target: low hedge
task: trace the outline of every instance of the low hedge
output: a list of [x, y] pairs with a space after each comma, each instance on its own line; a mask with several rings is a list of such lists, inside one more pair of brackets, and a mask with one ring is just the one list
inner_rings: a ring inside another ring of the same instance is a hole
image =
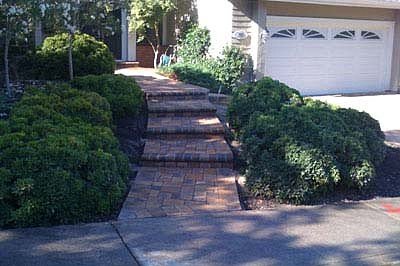
[[65, 85], [60, 85], [27, 90], [21, 101], [14, 106], [8, 120], [0, 121], [0, 226], [7, 227], [42, 226], [90, 221], [109, 216], [116, 211], [127, 188], [128, 160], [120, 151], [118, 142], [110, 128], [111, 122], [111, 113], [109, 103], [96, 93], [84, 92], [72, 89]]
[[376, 167], [383, 161], [385, 152], [384, 136], [380, 129], [379, 123], [367, 114], [350, 109], [337, 108], [321, 102], [302, 98], [298, 92], [277, 81], [267, 78], [258, 82], [244, 86], [235, 91], [228, 113], [230, 123], [243, 143], [243, 155], [247, 163], [247, 185], [254, 194], [296, 204], [313, 202], [339, 190], [345, 192], [355, 189], [361, 191], [369, 188], [373, 183]]
[[92, 75], [87, 75], [89, 76], [75, 78], [72, 83], [72, 86], [80, 90], [95, 92], [107, 99], [110, 104], [114, 119], [119, 119], [128, 116], [136, 116], [143, 110], [144, 104], [144, 94], [134, 79], [121, 75], [115, 75], [105, 74], [100, 76]]
[[[34, 53], [19, 62], [19, 69], [27, 79], [50, 80], [69, 80], [68, 43], [68, 34], [63, 33], [54, 36], [48, 37], [44, 40], [43, 45]], [[115, 60], [107, 45], [91, 36], [86, 34], [75, 34], [73, 41], [73, 58], [74, 76], [83, 76], [92, 74], [96, 75], [105, 74], [110, 74], [114, 73], [115, 67]]]
[[205, 56], [201, 57], [196, 61], [191, 62], [183, 61], [168, 67], [161, 68], [160, 73], [169, 77], [175, 78], [186, 83], [192, 84], [208, 88], [211, 92], [216, 93], [221, 92], [225, 94], [231, 94], [233, 89], [236, 88], [244, 74], [246, 65], [247, 59], [243, 52], [239, 48], [233, 47], [225, 47], [220, 57], [216, 58], [206, 58]]
[[222, 85], [217, 79], [209, 68], [204, 66], [203, 64], [187, 64], [177, 63], [168, 68], [161, 69], [161, 73], [174, 77], [180, 81], [191, 84], [207, 88], [212, 92], [217, 93], [219, 89]]

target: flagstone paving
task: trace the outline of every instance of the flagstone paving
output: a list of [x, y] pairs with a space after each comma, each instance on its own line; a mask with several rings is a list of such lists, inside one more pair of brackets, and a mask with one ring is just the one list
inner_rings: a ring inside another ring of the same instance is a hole
[[146, 142], [140, 168], [136, 177], [132, 182], [130, 191], [119, 216], [119, 220], [139, 218], [170, 216], [176, 216], [212, 212], [232, 211], [241, 209], [237, 191], [236, 182], [237, 173], [233, 169], [233, 153], [224, 138], [224, 128], [216, 114], [216, 108], [208, 99], [208, 90], [203, 88], [165, 79], [159, 79], [152, 77], [137, 77], [136, 79], [146, 95], [149, 113]]

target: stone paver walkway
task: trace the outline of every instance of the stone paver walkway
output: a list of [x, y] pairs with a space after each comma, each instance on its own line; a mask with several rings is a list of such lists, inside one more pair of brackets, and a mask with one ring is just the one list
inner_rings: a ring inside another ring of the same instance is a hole
[[146, 143], [142, 157], [141, 167], [136, 178], [131, 185], [131, 189], [119, 216], [119, 220], [150, 217], [175, 216], [211, 212], [241, 210], [236, 187], [236, 172], [232, 170], [233, 166], [233, 154], [224, 138], [224, 129], [216, 114], [216, 109], [208, 99], [208, 90], [203, 88], [166, 79], [144, 76], [135, 78], [146, 94], [149, 114]]

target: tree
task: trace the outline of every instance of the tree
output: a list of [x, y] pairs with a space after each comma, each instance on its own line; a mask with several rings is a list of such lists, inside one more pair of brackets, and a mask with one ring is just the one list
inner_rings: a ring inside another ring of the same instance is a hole
[[51, 28], [57, 32], [66, 32], [69, 34], [68, 51], [69, 70], [70, 80], [74, 79], [73, 56], [73, 45], [74, 35], [89, 26], [101, 28], [114, 34], [114, 26], [116, 25], [112, 23], [112, 19], [116, 19], [114, 17], [113, 11], [118, 8], [125, 7], [125, 1], [123, 0], [118, 1], [102, 0], [88, 0], [84, 1], [78, 0], [46, 0], [48, 6], [51, 14], [47, 19], [47, 24], [51, 23]]
[[160, 51], [162, 40], [161, 41], [160, 27], [163, 17], [172, 11], [176, 9], [175, 0], [130, 0], [130, 21], [129, 25], [130, 29], [135, 30], [139, 36], [138, 41], [142, 41], [144, 39], [149, 43], [152, 48], [154, 55], [154, 68], [157, 68], [158, 55]]
[[40, 1], [12, 0], [0, 0], [0, 35], [4, 48], [4, 66], [6, 90], [8, 97], [12, 97], [13, 93], [10, 85], [9, 56], [10, 45], [11, 41], [25, 40], [28, 34], [32, 31], [34, 23], [36, 17], [42, 15], [44, 11]]

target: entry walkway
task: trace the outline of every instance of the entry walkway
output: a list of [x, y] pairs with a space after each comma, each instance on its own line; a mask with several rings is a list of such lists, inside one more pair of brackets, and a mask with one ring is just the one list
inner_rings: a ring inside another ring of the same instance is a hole
[[149, 114], [146, 143], [142, 157], [141, 167], [134, 182], [120, 214], [119, 220], [150, 217], [172, 216], [193, 214], [207, 212], [231, 211], [241, 209], [235, 181], [236, 173], [233, 169], [233, 154], [224, 138], [224, 129], [216, 115], [216, 109], [208, 99], [208, 90], [203, 88], [174, 81], [150, 74], [134, 76], [146, 95]]

